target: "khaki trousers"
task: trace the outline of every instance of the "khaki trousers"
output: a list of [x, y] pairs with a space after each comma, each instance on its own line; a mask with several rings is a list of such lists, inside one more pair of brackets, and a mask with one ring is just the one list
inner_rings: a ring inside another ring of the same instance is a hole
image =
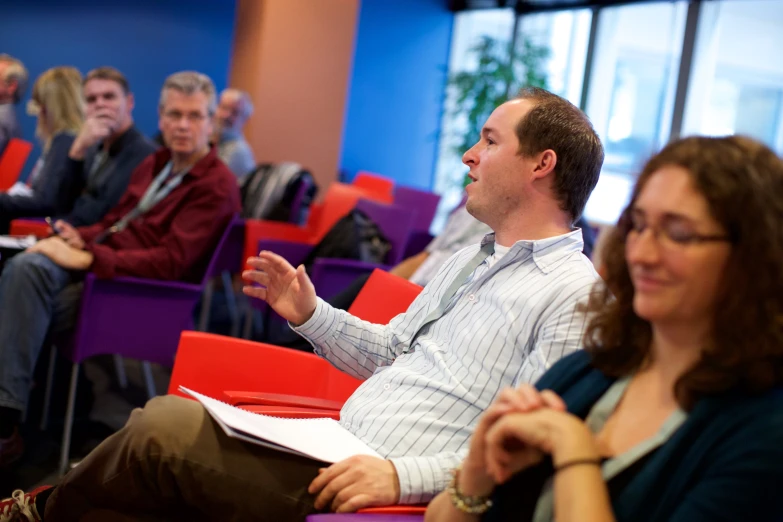
[[143, 409], [135, 409], [124, 428], [107, 439], [66, 476], [47, 501], [44, 520], [54, 522], [98, 520], [215, 520], [236, 522], [250, 520], [277, 522], [288, 521], [303, 521], [307, 515], [314, 512], [314, 497], [307, 493], [308, 486], [324, 463], [228, 438], [199, 403], [173, 396], [152, 398]]

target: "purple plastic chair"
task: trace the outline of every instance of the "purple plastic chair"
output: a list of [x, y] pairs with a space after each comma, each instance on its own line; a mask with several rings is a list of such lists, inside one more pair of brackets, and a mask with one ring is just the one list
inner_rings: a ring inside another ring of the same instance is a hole
[[433, 238], [429, 230], [441, 199], [440, 195], [404, 186], [396, 187], [394, 203], [406, 208], [414, 214], [413, 228], [403, 258], [408, 258], [421, 252]]
[[368, 514], [346, 513], [330, 513], [321, 515], [309, 515], [306, 522], [422, 522], [425, 518], [420, 515], [378, 515], [367, 513]]
[[[224, 263], [220, 269], [220, 276], [226, 301], [226, 305], [231, 321], [230, 337], [239, 337], [240, 321], [241, 323], [240, 303], [234, 291], [233, 282], [233, 275], [241, 272], [244, 265], [243, 253], [244, 243], [244, 237], [230, 238], [232, 252], [231, 263], [234, 261], [233, 248], [239, 248], [236, 264]], [[312, 202], [318, 190], [312, 177], [308, 175], [300, 178], [297, 190], [292, 201], [288, 222], [299, 225], [304, 225], [308, 218]], [[214, 283], [215, 279], [211, 279], [206, 282], [197, 329], [204, 332], [208, 331], [213, 296], [215, 287]], [[244, 225], [241, 232], [244, 236]]]
[[[399, 263], [403, 258], [404, 252], [412, 227], [413, 216], [408, 210], [395, 204], [390, 205], [368, 200], [359, 200], [355, 208], [364, 212], [374, 221], [392, 245], [382, 265], [354, 260], [327, 258], [316, 259], [310, 274], [319, 297], [327, 299], [343, 289], [358, 276], [370, 272], [376, 268], [386, 269]], [[274, 252], [288, 260], [295, 267], [304, 260], [312, 249], [313, 245], [282, 241], [261, 240], [257, 250], [268, 250]], [[265, 303], [254, 300], [254, 306], [265, 310]]]
[[[377, 224], [383, 234], [391, 242], [391, 248], [382, 265], [354, 260], [329, 258], [316, 259], [309, 274], [314, 284], [318, 296], [324, 299], [328, 299], [345, 288], [359, 276], [370, 272], [376, 268], [387, 269], [402, 260], [412, 226], [413, 215], [407, 210], [395, 204], [387, 204], [361, 199], [354, 208], [362, 210]], [[279, 240], [260, 240], [257, 251], [268, 250], [283, 257], [294, 266], [301, 264], [313, 248], [313, 245]], [[274, 317], [280, 318], [270, 310], [264, 301], [252, 298], [251, 303], [252, 308], [248, 310], [243, 337], [249, 338], [252, 325], [252, 309], [261, 310], [267, 324]]]
[[[123, 277], [100, 281], [92, 274], [86, 275], [77, 325], [71, 337], [55, 341], [50, 358], [42, 425], [47, 421], [52, 384], [54, 365], [57, 352], [72, 362], [72, 368], [59, 467], [61, 476], [67, 469], [77, 384], [81, 362], [94, 355], [111, 354], [169, 366], [173, 363], [181, 332], [192, 327], [192, 312], [204, 289], [205, 282], [216, 276], [227, 266], [234, 268], [241, 263], [244, 222], [235, 216], [226, 228], [212, 256], [201, 284]], [[145, 374], [149, 394], [155, 394], [147, 364]]]

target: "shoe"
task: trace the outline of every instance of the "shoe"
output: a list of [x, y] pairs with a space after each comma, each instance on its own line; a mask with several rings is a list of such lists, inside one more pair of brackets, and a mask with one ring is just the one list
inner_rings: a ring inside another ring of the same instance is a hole
[[53, 487], [48, 485], [37, 488], [30, 493], [25, 493], [21, 490], [15, 490], [10, 498], [0, 501], [0, 522], [40, 522], [42, 519], [37, 510], [35, 503], [35, 497], [40, 493]]
[[15, 427], [13, 434], [8, 438], [4, 439], [0, 439], [0, 469], [16, 461], [21, 458], [24, 451], [24, 443], [19, 431]]

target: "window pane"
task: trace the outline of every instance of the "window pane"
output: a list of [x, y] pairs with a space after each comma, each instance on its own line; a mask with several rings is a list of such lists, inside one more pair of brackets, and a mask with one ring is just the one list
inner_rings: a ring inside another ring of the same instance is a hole
[[670, 3], [653, 3], [601, 9], [586, 111], [604, 143], [605, 161], [600, 180], [585, 210], [585, 215], [589, 220], [600, 223], [614, 223], [626, 203], [632, 183], [642, 164], [668, 140], [687, 8], [685, 1]]
[[[462, 197], [465, 179], [468, 169], [461, 161], [461, 156], [456, 150], [467, 127], [467, 118], [454, 116], [455, 94], [454, 89], [447, 89], [439, 146], [439, 154], [436, 167], [434, 192], [443, 195], [438, 213], [433, 221], [432, 230], [436, 232], [441, 229], [450, 211], [458, 204]], [[515, 15], [513, 9], [489, 9], [483, 10], [459, 12], [455, 17], [449, 65], [449, 76], [462, 71], [473, 71], [477, 69], [475, 56], [469, 50], [479, 44], [484, 36], [489, 36], [508, 45], [512, 38]]]
[[682, 134], [726, 135], [736, 133], [747, 134], [761, 140], [779, 152], [783, 152], [783, 120], [781, 116], [783, 97], [783, 64], [776, 55], [783, 44], [783, 32], [779, 29], [783, 23], [783, 3], [775, 0], [725, 0], [702, 5], [691, 77], [685, 111]]
[[550, 48], [550, 56], [546, 68], [547, 85], [549, 90], [569, 100], [578, 106], [581, 98], [592, 11], [586, 9], [527, 15], [521, 17], [518, 26], [517, 47], [521, 46], [526, 37], [538, 44]]

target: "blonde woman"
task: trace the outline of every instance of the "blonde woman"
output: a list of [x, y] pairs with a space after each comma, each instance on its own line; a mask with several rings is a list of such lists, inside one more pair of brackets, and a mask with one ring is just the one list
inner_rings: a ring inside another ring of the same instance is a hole
[[41, 142], [43, 151], [28, 180], [29, 190], [13, 189], [6, 193], [0, 193], [0, 233], [6, 233], [11, 220], [20, 217], [39, 217], [68, 213], [78, 195], [76, 180], [68, 179], [66, 166], [70, 148], [84, 121], [84, 111], [82, 91], [82, 77], [78, 70], [72, 67], [55, 67], [46, 71], [37, 78], [33, 87], [31, 100], [28, 104], [28, 113], [38, 117], [36, 135]]

